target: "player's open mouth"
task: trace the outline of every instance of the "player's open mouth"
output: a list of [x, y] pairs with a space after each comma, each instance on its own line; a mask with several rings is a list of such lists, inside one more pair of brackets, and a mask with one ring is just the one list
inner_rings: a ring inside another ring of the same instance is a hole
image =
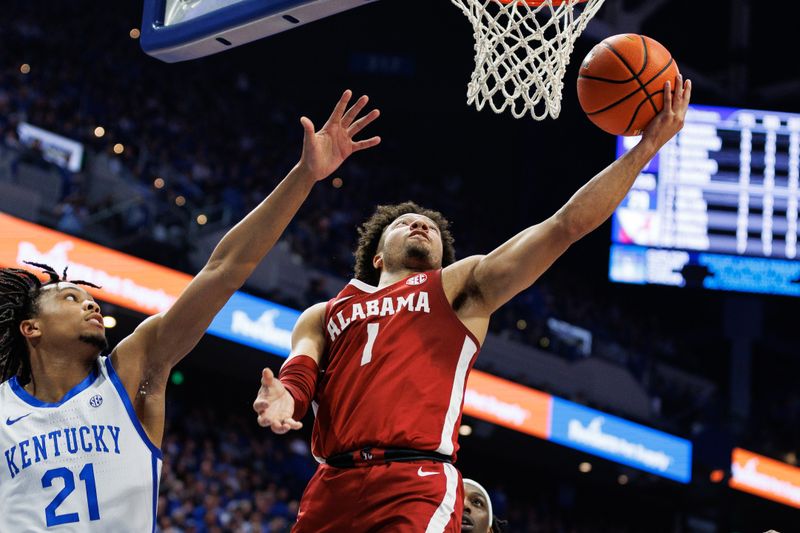
[[472, 531], [474, 527], [474, 524], [469, 516], [463, 514], [461, 523], [462, 527], [462, 531]]

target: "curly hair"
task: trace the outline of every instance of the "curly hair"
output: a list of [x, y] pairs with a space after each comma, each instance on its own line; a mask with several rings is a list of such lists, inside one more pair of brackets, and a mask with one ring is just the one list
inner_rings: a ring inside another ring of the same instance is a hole
[[450, 223], [440, 212], [422, 207], [413, 202], [409, 201], [399, 204], [378, 206], [373, 215], [358, 228], [358, 244], [354, 253], [355, 257], [355, 263], [354, 274], [355, 278], [371, 285], [377, 285], [380, 278], [380, 270], [375, 268], [372, 261], [376, 253], [385, 228], [400, 216], [410, 213], [416, 213], [430, 218], [439, 228], [443, 246], [442, 267], [449, 265], [455, 261], [454, 239], [449, 229]]
[[[27, 264], [41, 269], [50, 277], [49, 281], [43, 284], [36, 275], [26, 270], [17, 268], [0, 268], [0, 382], [4, 382], [12, 377], [17, 376], [21, 384], [27, 384], [31, 379], [30, 360], [26, 341], [19, 329], [20, 323], [37, 315], [39, 311], [38, 305], [42, 287], [66, 280], [66, 269], [61, 277], [49, 266], [37, 263], [25, 262]], [[97, 285], [83, 281], [71, 281], [74, 283], [99, 288]]]

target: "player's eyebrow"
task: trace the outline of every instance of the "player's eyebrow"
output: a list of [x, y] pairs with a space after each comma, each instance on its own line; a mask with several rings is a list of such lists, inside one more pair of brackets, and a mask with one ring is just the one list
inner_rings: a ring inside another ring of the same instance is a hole
[[[441, 232], [438, 226], [433, 220], [429, 218], [424, 215], [418, 215], [424, 220], [425, 220], [428, 225], [433, 228], [438, 232]], [[395, 225], [407, 220], [411, 214], [405, 214], [407, 215], [402, 215], [395, 220], [391, 225]]]
[[88, 299], [94, 301], [94, 299], [91, 294], [87, 291], [75, 285], [70, 284], [66, 284], [62, 283], [54, 284], [55, 290], [60, 293], [67, 291], [73, 291], [79, 293], [83, 299]]

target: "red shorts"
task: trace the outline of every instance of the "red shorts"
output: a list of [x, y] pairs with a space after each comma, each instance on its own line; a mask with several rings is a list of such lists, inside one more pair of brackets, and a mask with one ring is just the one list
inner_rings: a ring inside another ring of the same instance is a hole
[[453, 465], [430, 460], [404, 462], [399, 461], [348, 468], [337, 468], [321, 463], [305, 490], [300, 505], [297, 522], [292, 533], [460, 533], [463, 508], [463, 487], [461, 475]]

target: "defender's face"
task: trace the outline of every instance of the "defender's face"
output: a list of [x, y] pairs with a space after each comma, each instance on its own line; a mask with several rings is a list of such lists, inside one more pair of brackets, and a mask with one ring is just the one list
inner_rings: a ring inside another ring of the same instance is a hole
[[487, 503], [481, 491], [465, 482], [464, 487], [465, 496], [462, 520], [462, 531], [466, 532], [483, 533], [489, 533], [491, 525], [491, 517], [489, 516]]
[[70, 342], [76, 340], [81, 340], [99, 348], [106, 344], [105, 329], [99, 306], [88, 292], [77, 285], [66, 282], [45, 286], [42, 290], [38, 305], [38, 315], [26, 322], [33, 322], [36, 327], [32, 333], [25, 335], [32, 339], [38, 337], [42, 338], [46, 337], [49, 342]]
[[385, 228], [378, 251], [373, 262], [377, 268], [407, 268], [414, 270], [428, 270], [442, 267], [443, 245], [439, 228], [429, 217], [414, 213], [410, 213], [400, 216]]

